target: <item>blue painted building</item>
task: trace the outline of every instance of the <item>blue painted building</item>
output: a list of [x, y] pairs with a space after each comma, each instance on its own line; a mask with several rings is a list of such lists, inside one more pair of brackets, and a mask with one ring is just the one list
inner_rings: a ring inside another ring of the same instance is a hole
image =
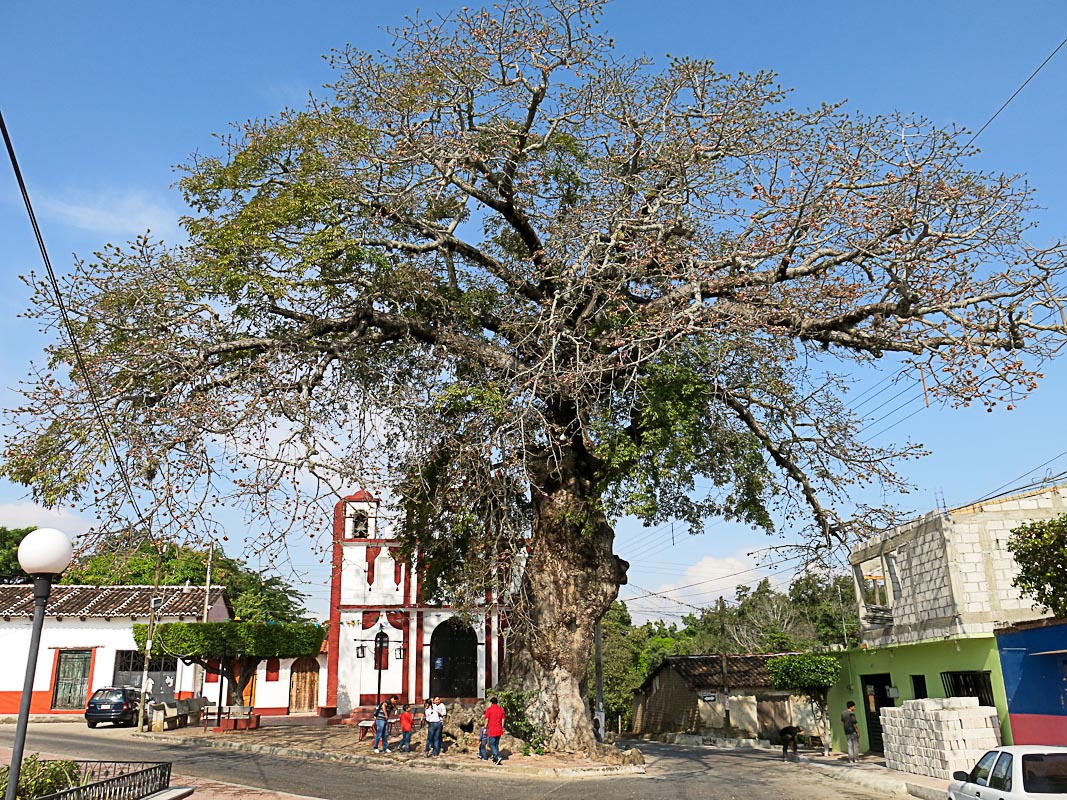
[[1067, 618], [1048, 618], [1019, 623], [994, 630], [1000, 658], [1013, 740], [1017, 744], [1067, 745]]

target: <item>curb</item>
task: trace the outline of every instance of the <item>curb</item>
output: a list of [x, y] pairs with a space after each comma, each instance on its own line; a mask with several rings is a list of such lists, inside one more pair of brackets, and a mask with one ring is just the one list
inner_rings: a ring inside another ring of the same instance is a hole
[[[508, 775], [527, 775], [541, 777], [604, 777], [623, 775], [645, 774], [645, 765], [610, 765], [590, 767], [566, 767], [548, 768], [514, 765], [501, 770], [495, 766], [435, 760], [431, 762], [417, 757], [400, 759], [373, 757], [328, 751], [311, 751], [279, 746], [195, 737], [167, 737], [168, 742], [179, 746], [204, 747], [248, 752], [296, 759], [418, 769], [465, 771], [479, 771]], [[135, 732], [132, 737], [159, 740], [155, 734]]]
[[909, 794], [922, 800], [945, 800], [946, 794], [945, 790], [936, 789], [932, 787], [919, 784], [910, 783], [905, 781], [907, 788]]
[[[850, 782], [877, 791], [905, 795], [910, 794], [909, 786], [905, 781], [868, 773], [860, 770], [822, 764], [801, 757], [797, 760], [809, 768], [815, 769], [835, 779]], [[941, 795], [936, 795], [941, 800]], [[920, 787], [926, 789], [929, 787]]]

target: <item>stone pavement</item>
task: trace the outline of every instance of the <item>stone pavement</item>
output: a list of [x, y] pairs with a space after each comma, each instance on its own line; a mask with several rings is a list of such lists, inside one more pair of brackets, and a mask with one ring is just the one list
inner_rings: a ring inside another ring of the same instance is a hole
[[[326, 760], [403, 768], [469, 771], [492, 770], [518, 775], [537, 775], [559, 777], [643, 773], [644, 767], [606, 767], [578, 757], [509, 755], [500, 768], [479, 760], [473, 750], [454, 745], [446, 755], [436, 759], [423, 758], [420, 747], [411, 754], [373, 754], [369, 737], [360, 743], [357, 732], [345, 725], [328, 728], [261, 728], [254, 732], [206, 733], [198, 728], [178, 729], [162, 733], [133, 733], [134, 737], [165, 738], [175, 743], [266, 753], [313, 760]], [[946, 800], [948, 781], [896, 771], [886, 767], [883, 758], [865, 755], [858, 764], [849, 764], [843, 755], [834, 752], [827, 757], [816, 751], [801, 753], [800, 764], [830, 777], [890, 795], [919, 797], [925, 800]], [[191, 777], [175, 771], [172, 775], [171, 785], [195, 788], [194, 800], [307, 800], [303, 796], [267, 790], [255, 787]], [[0, 748], [0, 763], [6, 763], [10, 756], [10, 749]], [[620, 742], [623, 747], [641, 747], [639, 739]], [[716, 748], [703, 746], [704, 751], [714, 752]]]
[[[479, 760], [473, 749], [455, 744], [439, 759], [426, 759], [421, 754], [421, 743], [413, 754], [372, 754], [370, 737], [359, 743], [357, 732], [344, 725], [328, 728], [264, 728], [248, 733], [205, 734], [198, 729], [180, 729], [159, 734], [137, 734], [141, 736], [164, 736], [182, 740], [186, 744], [275, 754], [290, 757], [415, 768], [442, 769], [465, 771], [500, 770], [515, 774], [550, 776], [587, 776], [644, 772], [643, 767], [612, 767], [599, 765], [577, 756], [525, 756], [510, 753], [501, 768]], [[803, 765], [834, 778], [891, 795], [920, 797], [926, 800], [946, 800], [948, 781], [888, 769], [880, 756], [863, 756], [858, 764], [850, 764], [842, 754], [836, 752], [824, 757], [820, 751], [808, 751], [799, 758]], [[203, 793], [197, 788], [198, 800], [215, 800], [233, 795]], [[637, 739], [618, 743], [623, 747], [640, 747], [642, 742]], [[206, 786], [204, 792], [220, 791]], [[707, 751], [714, 752], [716, 748], [703, 746]], [[265, 794], [262, 800], [275, 800]]]

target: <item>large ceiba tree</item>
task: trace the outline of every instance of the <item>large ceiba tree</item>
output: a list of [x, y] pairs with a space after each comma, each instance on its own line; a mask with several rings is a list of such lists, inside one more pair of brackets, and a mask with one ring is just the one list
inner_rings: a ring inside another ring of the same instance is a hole
[[[843, 403], [849, 371], [880, 360], [946, 403], [1010, 403], [1035, 386], [1036, 370], [1064, 334], [1058, 291], [1064, 248], [1027, 243], [1031, 194], [1018, 180], [969, 170], [965, 135], [907, 116], [863, 117], [833, 105], [793, 111], [771, 74], [726, 75], [704, 60], [672, 57], [662, 66], [622, 56], [604, 33], [594, 0], [516, 0], [494, 11], [462, 10], [444, 19], [408, 21], [388, 52], [338, 51], [333, 92], [303, 109], [244, 124], [187, 166], [181, 185], [191, 208], [188, 245], [169, 249], [146, 238], [77, 266], [63, 287], [86, 372], [76, 371], [74, 350], [58, 339], [30, 389], [20, 431], [8, 439], [4, 471], [47, 503], [85, 499], [106, 519], [129, 519], [127, 481], [161, 534], [212, 524], [212, 503], [242, 501], [280, 543], [296, 524], [321, 531], [316, 501], [357, 485], [382, 491], [397, 510], [397, 531], [422, 559], [439, 598], [477, 602], [493, 589], [509, 602], [508, 681], [537, 695], [529, 713], [556, 750], [594, 746], [583, 686], [593, 628], [626, 580], [627, 564], [613, 554], [613, 520], [628, 513], [648, 521], [729, 518], [772, 530], [775, 519], [818, 549], [844, 543], [892, 520], [892, 510], [858, 505], [851, 496], [871, 482], [888, 494], [902, 485], [896, 465], [921, 451], [917, 445], [875, 446], [860, 434], [863, 422]], [[57, 299], [42, 283], [32, 312], [54, 325]], [[117, 462], [95, 418], [94, 403], [104, 410]]]

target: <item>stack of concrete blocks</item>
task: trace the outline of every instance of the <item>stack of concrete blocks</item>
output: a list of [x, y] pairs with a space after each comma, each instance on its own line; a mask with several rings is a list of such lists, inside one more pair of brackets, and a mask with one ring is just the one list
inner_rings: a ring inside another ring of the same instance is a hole
[[971, 697], [955, 697], [940, 699], [906, 700], [901, 707], [887, 707], [880, 710], [886, 765], [892, 769], [949, 780], [956, 769], [968, 771], [984, 753], [1000, 744], [1000, 728], [996, 707], [978, 706], [978, 699]]

